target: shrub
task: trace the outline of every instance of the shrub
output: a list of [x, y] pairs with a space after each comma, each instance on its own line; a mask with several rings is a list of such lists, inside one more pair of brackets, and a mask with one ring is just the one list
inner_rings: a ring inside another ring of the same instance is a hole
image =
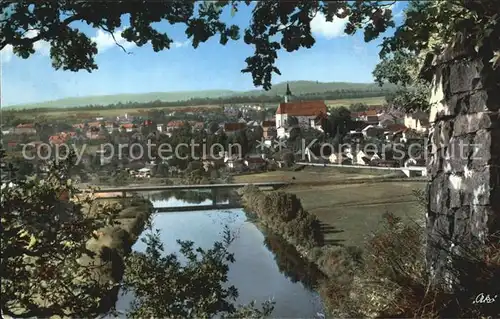
[[[342, 261], [340, 257], [349, 255], [344, 252], [326, 253], [321, 262], [321, 270], [332, 268], [329, 280], [323, 283], [320, 291], [329, 309], [334, 311], [336, 316], [344, 315], [351, 317], [427, 317], [431, 318], [450, 317], [498, 317], [500, 313], [500, 303], [474, 303], [474, 299], [482, 293], [493, 297], [500, 294], [500, 289], [494, 278], [500, 278], [500, 245], [496, 237], [490, 239], [487, 245], [471, 242], [459, 244], [455, 254], [451, 255], [446, 270], [454, 281], [450, 281], [446, 290], [438, 283], [434, 282], [427, 270], [425, 261], [423, 228], [416, 223], [403, 224], [400, 219], [391, 214], [385, 214], [384, 219], [384, 227], [374, 235], [367, 245], [362, 263], [351, 264]], [[444, 246], [450, 247], [450, 243], [445, 243], [438, 249], [445, 249]], [[334, 275], [340, 272], [343, 276]], [[350, 256], [356, 257], [355, 253]]]
[[323, 244], [323, 235], [320, 228], [320, 224], [316, 217], [303, 209], [300, 201], [296, 195], [283, 192], [277, 192], [265, 193], [260, 191], [256, 186], [247, 186], [240, 190], [240, 193], [245, 210], [249, 215], [256, 216], [268, 227], [278, 234], [293, 240], [297, 244], [310, 248]]

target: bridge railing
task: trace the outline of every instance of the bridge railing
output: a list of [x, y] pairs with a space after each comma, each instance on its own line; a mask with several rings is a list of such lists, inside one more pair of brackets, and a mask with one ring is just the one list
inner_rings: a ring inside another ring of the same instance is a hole
[[190, 185], [158, 185], [154, 186], [122, 187], [117, 187], [105, 188], [96, 190], [96, 193], [122, 193], [124, 197], [128, 193], [146, 192], [153, 191], [180, 190], [186, 190], [193, 189], [191, 190], [202, 189], [217, 189], [238, 188], [242, 188], [246, 186], [252, 185], [261, 188], [267, 187], [271, 187], [275, 189], [288, 185], [288, 182], [262, 182], [260, 183], [243, 183], [221, 184], [212, 184]]

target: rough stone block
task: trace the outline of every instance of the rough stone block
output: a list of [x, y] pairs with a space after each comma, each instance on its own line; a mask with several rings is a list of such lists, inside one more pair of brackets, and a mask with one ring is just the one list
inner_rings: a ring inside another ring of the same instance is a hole
[[469, 206], [462, 206], [455, 210], [454, 215], [455, 220], [467, 220], [470, 218], [471, 214], [471, 207]]
[[440, 237], [445, 240], [440, 243], [445, 243], [452, 239], [452, 232], [454, 228], [454, 216], [450, 215], [438, 215], [434, 223], [434, 226], [432, 230], [432, 235]]
[[485, 167], [479, 170], [472, 170], [465, 176], [464, 181], [464, 190], [472, 195], [470, 205], [490, 205], [490, 191], [491, 193], [490, 184], [490, 167]]
[[498, 127], [498, 115], [495, 113], [479, 112], [481, 113], [469, 114], [465, 114], [459, 115], [454, 118], [453, 129], [453, 136], [460, 136], [476, 132], [481, 129], [488, 129]]
[[437, 175], [438, 173], [443, 171], [443, 158], [439, 157], [437, 153], [434, 153], [429, 156], [426, 161], [427, 163], [427, 169], [429, 176], [433, 177]]
[[450, 66], [449, 81], [450, 85], [449, 89], [451, 94], [456, 94], [461, 93], [468, 92], [472, 90], [477, 90], [482, 89], [481, 72], [483, 65], [482, 61], [478, 60], [470, 61], [465, 60]]
[[429, 210], [436, 212], [442, 212], [446, 209], [446, 204], [449, 200], [448, 179], [448, 175], [440, 171], [436, 176], [430, 183], [429, 188]]
[[478, 238], [482, 241], [484, 241], [491, 229], [489, 229], [488, 220], [492, 221], [490, 216], [494, 216], [494, 212], [492, 211], [491, 207], [487, 206], [483, 206], [473, 205], [471, 208], [470, 224], [471, 232], [474, 236]]
[[448, 120], [449, 121], [440, 121], [436, 131], [435, 130], [434, 136], [435, 144], [437, 144], [438, 148], [447, 147], [450, 139], [453, 134], [453, 126], [452, 122]]
[[443, 156], [445, 158], [445, 162], [449, 167], [450, 172], [457, 173], [462, 173], [465, 171], [465, 167], [469, 161], [470, 145], [468, 137], [452, 137], [450, 140], [450, 144]]
[[481, 90], [474, 92], [463, 99], [463, 103], [461, 104], [461, 108], [467, 113], [474, 113], [487, 111], [489, 110], [494, 110], [494, 108], [492, 109], [488, 106], [488, 93], [484, 90]]
[[449, 192], [449, 208], [454, 209], [462, 207], [463, 201], [462, 203], [464, 190], [463, 180], [463, 176], [461, 176], [454, 174], [450, 174], [449, 177], [449, 182], [448, 186]]
[[500, 147], [500, 143], [492, 144], [492, 132], [488, 130], [479, 130], [475, 136], [474, 140], [472, 144], [473, 151], [470, 158], [471, 160], [471, 169], [478, 170], [487, 165], [491, 164], [499, 158], [498, 153], [492, 152], [494, 147]]
[[[470, 220], [468, 219], [463, 219], [457, 218], [455, 217], [454, 227], [453, 231], [452, 240], [454, 244], [459, 245], [462, 243], [466, 243], [465, 244], [469, 243], [472, 238], [472, 234], [470, 228]], [[469, 209], [469, 206], [465, 208]]]

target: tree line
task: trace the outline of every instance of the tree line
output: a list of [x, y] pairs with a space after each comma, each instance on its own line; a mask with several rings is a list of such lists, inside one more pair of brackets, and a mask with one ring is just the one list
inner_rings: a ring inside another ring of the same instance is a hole
[[[279, 95], [268, 95], [262, 94], [260, 95], [236, 96], [213, 98], [192, 98], [187, 100], [171, 101], [170, 102], [157, 100], [149, 102], [122, 102], [106, 105], [89, 105], [73, 108], [80, 110], [111, 109], [130, 108], [159, 108], [185, 106], [216, 105], [246, 104], [244, 103], [252, 104], [279, 103], [283, 101], [283, 97]], [[368, 89], [343, 89], [321, 92], [297, 94], [295, 98], [301, 100], [328, 100], [377, 97], [389, 95], [394, 93], [394, 89], [375, 87]], [[35, 108], [29, 110], [33, 112], [42, 111], [56, 111], [67, 108]], [[16, 112], [25, 111], [24, 109], [12, 109], [8, 111]]]

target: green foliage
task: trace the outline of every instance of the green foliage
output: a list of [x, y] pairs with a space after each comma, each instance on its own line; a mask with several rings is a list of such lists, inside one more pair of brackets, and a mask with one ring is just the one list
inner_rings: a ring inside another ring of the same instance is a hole
[[367, 104], [363, 103], [354, 103], [349, 106], [349, 110], [352, 112], [361, 112], [369, 110], [369, 106]]
[[[78, 111], [108, 109], [141, 109], [212, 105], [245, 104], [251, 103], [266, 104], [274, 104], [282, 102], [282, 96], [285, 89], [281, 83], [274, 85], [270, 91], [257, 90], [241, 92], [233, 91], [215, 91], [171, 92], [111, 95], [67, 98], [48, 102], [43, 102], [32, 104], [15, 105], [6, 107], [8, 111], [18, 111], [24, 109], [50, 111], [60, 111], [60, 109], [70, 109], [78, 107]], [[330, 100], [360, 98], [373, 98], [380, 97], [392, 92], [395, 88], [389, 84], [381, 87], [375, 84], [345, 83], [332, 82], [328, 83], [319, 83], [311, 81], [291, 81], [290, 85], [294, 86], [294, 94], [297, 98], [305, 100]], [[18, 124], [22, 122], [11, 122], [10, 117], [4, 115], [6, 123], [13, 123]], [[212, 112], [217, 109], [211, 108]]]
[[[158, 234], [147, 237], [146, 242], [148, 246], [145, 253], [134, 253], [125, 260], [127, 268], [125, 280], [120, 284], [118, 278], [106, 276], [110, 269], [107, 261], [114, 258], [112, 243], [99, 256], [89, 243], [101, 236], [104, 227], [115, 225], [115, 218], [121, 207], [114, 205], [103, 205], [89, 197], [81, 195], [74, 196], [77, 190], [71, 181], [67, 178], [71, 161], [53, 166], [45, 179], [16, 180], [14, 185], [2, 184], [1, 257], [0, 271], [2, 283], [1, 288], [1, 314], [18, 318], [47, 317], [59, 316], [63, 318], [82, 317], [95, 318], [109, 311], [110, 304], [108, 297], [122, 285], [125, 291], [133, 291], [137, 298], [127, 316], [132, 318], [155, 317], [211, 317], [218, 315], [225, 317], [243, 317], [260, 318], [268, 316], [273, 309], [273, 303], [264, 303], [262, 309], [257, 309], [253, 303], [239, 308], [232, 303], [238, 295], [235, 287], [226, 287], [228, 267], [235, 259], [228, 251], [228, 246], [233, 239], [227, 231], [223, 243], [217, 243], [209, 250], [195, 249], [192, 242], [180, 242], [181, 253], [188, 262], [182, 262], [174, 255], [162, 256], [163, 250]], [[118, 227], [111, 230], [124, 241], [132, 240], [125, 230]], [[131, 197], [121, 204], [134, 209], [141, 200]], [[148, 214], [143, 213], [144, 222], [149, 225]]]
[[[69, 3], [62, 1], [48, 3], [4, 3], [0, 6], [2, 15], [7, 17], [9, 22], [2, 24], [0, 31], [5, 36], [0, 43], [0, 49], [12, 44], [15, 54], [26, 59], [35, 52], [33, 46], [36, 41], [45, 40], [51, 44], [50, 54], [54, 68], [73, 71], [86, 70], [90, 72], [96, 69], [95, 56], [98, 52], [96, 44], [87, 35], [75, 28], [73, 22], [81, 22], [109, 33], [117, 31], [122, 25], [122, 16], [130, 14], [130, 24], [122, 31], [121, 36], [128, 41], [140, 46], [149, 43], [155, 52], [170, 48], [173, 41], [166, 33], [158, 31], [152, 24], [162, 21], [167, 21], [173, 24], [183, 25], [186, 34], [195, 48], [216, 35], [220, 36], [219, 44], [224, 45], [230, 40], [240, 39], [240, 31], [238, 26], [225, 24], [221, 18], [221, 14], [226, 11], [236, 12], [239, 6], [253, 6], [253, 19], [244, 32], [244, 41], [255, 48], [254, 54], [246, 59], [247, 66], [242, 72], [251, 74], [255, 85], [270, 89], [272, 74], [281, 74], [275, 65], [278, 50], [283, 49], [289, 52], [312, 47], [315, 41], [311, 33], [310, 22], [317, 12], [324, 13], [328, 21], [351, 14], [346, 30], [348, 34], [354, 33], [363, 23], [366, 41], [373, 39], [395, 24], [391, 21], [391, 11], [383, 8], [388, 8], [390, 4], [377, 4], [375, 11], [372, 4], [344, 2], [316, 2], [304, 1], [280, 3], [276, 2], [252, 2], [224, 1], [215, 3], [203, 2], [148, 3], [140, 8], [132, 3], [118, 2], [105, 5], [99, 2], [83, 3]], [[36, 35], [30, 39], [22, 36], [28, 29], [35, 30]], [[141, 13], [146, 10], [151, 14], [145, 15]]]
[[292, 282], [301, 282], [306, 287], [310, 289], [316, 288], [320, 281], [324, 279], [324, 276], [314, 263], [304, 260], [297, 251], [295, 247], [287, 242], [281, 237], [270, 232], [266, 232], [264, 243], [268, 249], [274, 253], [276, 262], [281, 272], [285, 274]]
[[381, 85], [385, 83], [391, 83], [397, 85], [397, 89], [385, 96], [390, 107], [409, 112], [420, 110], [428, 110], [430, 107], [429, 101], [430, 95], [430, 83], [419, 77], [419, 61], [417, 55], [408, 51], [404, 50], [394, 52], [393, 54], [384, 56], [374, 69], [373, 74], [377, 82]]
[[80, 316], [84, 314], [95, 317], [101, 310], [101, 297], [114, 286], [112, 282], [102, 282], [96, 276], [96, 266], [92, 262], [86, 266], [80, 263], [80, 259], [85, 256], [94, 257], [94, 253], [87, 249], [86, 243], [95, 236], [95, 231], [112, 223], [117, 212], [117, 207], [108, 206], [100, 207], [101, 214], [91, 217], [84, 212], [83, 205], [92, 205], [92, 199], [81, 195], [78, 201], [73, 200], [67, 201], [75, 194], [76, 188], [68, 177], [68, 164], [52, 165], [48, 176], [43, 179], [17, 180], [13, 186], [2, 185], [1, 208], [2, 206], [1, 277], [2, 313], [16, 317], [49, 317], [55, 315], [66, 317]]
[[[496, 317], [500, 314], [500, 307], [499, 303], [483, 304], [473, 302], [480, 293], [492, 296], [498, 295], [500, 289], [490, 281], [500, 274], [500, 260], [498, 246], [498, 239], [495, 235], [488, 239], [487, 244], [455, 243], [456, 248], [460, 253], [451, 257], [446, 267], [451, 279], [457, 279], [449, 282], [450, 291], [443, 290], [439, 285], [435, 285], [425, 263], [424, 248], [425, 240], [424, 231], [418, 223], [403, 223], [400, 218], [389, 213], [385, 215], [380, 228], [369, 240], [361, 260], [357, 257], [350, 259], [358, 262], [337, 262], [329, 276], [329, 280], [323, 283], [320, 292], [327, 306], [335, 316], [354, 317], [404, 317], [433, 318], [454, 317], [458, 318], [467, 317], [483, 318]], [[451, 243], [447, 240], [438, 248], [448, 251]], [[340, 252], [337, 256], [346, 255], [345, 252]], [[332, 261], [341, 259], [331, 257]]]
[[121, 170], [117, 172], [116, 172], [112, 178], [111, 182], [113, 185], [120, 186], [126, 185], [130, 183], [131, 178], [129, 173], [125, 171]]
[[[263, 312], [253, 308], [253, 304], [244, 309], [237, 310], [237, 308], [231, 301], [237, 300], [238, 292], [234, 286], [225, 287], [229, 266], [235, 260], [233, 254], [228, 252], [228, 248], [233, 239], [230, 233], [226, 228], [224, 242], [218, 242], [209, 250], [194, 247], [194, 243], [187, 241], [178, 241], [183, 259], [181, 262], [176, 254], [164, 255], [164, 249], [160, 239], [159, 229], [153, 234], [148, 234], [144, 241], [147, 245], [146, 253], [134, 253], [127, 259], [127, 269], [123, 285], [125, 291], [133, 292], [135, 296], [132, 306], [132, 310], [128, 313], [128, 318], [144, 318], [148, 317], [161, 318], [186, 318], [190, 317], [203, 318], [209, 318], [218, 315], [233, 317], [247, 316], [252, 318], [268, 316], [273, 309], [272, 304], [265, 303]], [[152, 275], [145, 277], [145, 273]]]
[[304, 210], [299, 200], [295, 194], [290, 194], [282, 192], [278, 192], [264, 193], [254, 186], [250, 185], [241, 190], [242, 201], [246, 211], [252, 216], [256, 217], [267, 227], [283, 237], [291, 240], [297, 244], [308, 248], [312, 248], [323, 244], [323, 235], [320, 228], [320, 224], [316, 217]]
[[335, 136], [339, 135], [341, 137], [345, 136], [352, 128], [352, 123], [351, 110], [344, 107], [339, 107], [331, 110], [328, 119], [325, 129], [325, 132], [329, 133], [331, 136]]

